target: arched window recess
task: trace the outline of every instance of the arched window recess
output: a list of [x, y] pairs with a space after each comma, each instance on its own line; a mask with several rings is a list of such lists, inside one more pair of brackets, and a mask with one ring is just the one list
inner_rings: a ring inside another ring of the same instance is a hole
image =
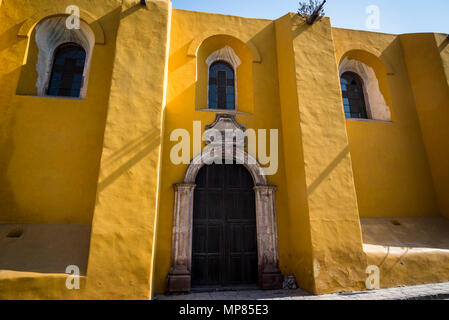
[[42, 20], [36, 27], [36, 35], [35, 37], [38, 50], [38, 59], [36, 67], [38, 76], [36, 84], [38, 96], [50, 96], [80, 98], [86, 98], [90, 64], [95, 43], [95, 36], [89, 25], [82, 20], [80, 22], [80, 29], [67, 29], [66, 24], [66, 16], [58, 16]]
[[237, 69], [242, 63], [231, 47], [227, 46], [212, 53], [206, 61], [209, 69], [208, 84], [208, 109], [231, 110], [237, 111]]

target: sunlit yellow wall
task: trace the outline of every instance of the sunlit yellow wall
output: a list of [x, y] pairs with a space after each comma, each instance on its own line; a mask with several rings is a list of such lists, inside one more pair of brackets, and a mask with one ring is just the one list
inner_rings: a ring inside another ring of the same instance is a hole
[[[201, 121], [203, 133], [205, 126], [212, 123], [216, 117], [214, 113], [196, 110], [195, 106], [196, 92], [196, 73], [197, 63], [205, 63], [200, 60], [209, 54], [198, 54], [198, 58], [188, 56], [188, 49], [191, 42], [197, 37], [207, 32], [211, 34], [230, 34], [245, 43], [251, 40], [260, 52], [262, 59], [261, 63], [251, 63], [254, 82], [247, 84], [254, 86], [254, 112], [249, 115], [237, 115], [237, 120], [248, 128], [259, 129], [278, 129], [282, 128], [279, 107], [279, 93], [277, 77], [276, 39], [273, 21], [249, 19], [221, 15], [191, 12], [180, 10], [173, 10], [169, 68], [169, 75], [164, 142], [164, 150], [162, 168], [161, 200], [159, 217], [155, 281], [155, 292], [163, 292], [166, 288], [166, 280], [170, 265], [174, 195], [173, 184], [182, 182], [187, 169], [187, 165], [173, 165], [170, 160], [170, 150], [178, 141], [170, 142], [170, 135], [173, 130], [180, 128], [187, 129], [192, 137], [193, 121]], [[280, 161], [278, 174], [268, 177], [268, 182], [279, 187], [277, 194], [277, 209], [279, 229], [279, 240], [280, 266], [283, 272], [287, 273], [291, 272], [289, 267], [290, 259], [289, 246], [289, 213], [287, 201], [287, 186], [285, 182], [284, 164]], [[241, 44], [237, 41], [231, 41], [231, 37], [221, 37], [212, 40], [217, 42], [206, 52], [210, 53], [227, 45], [231, 46], [237, 54], [243, 53], [242, 61], [247, 59], [248, 49], [240, 48]], [[239, 78], [237, 82], [251, 82], [245, 78], [249, 73], [243, 73], [243, 78]], [[280, 155], [284, 154], [282, 142], [279, 148]], [[191, 150], [190, 159], [195, 156]], [[199, 48], [200, 53], [204, 48]]]
[[278, 58], [278, 71], [282, 126], [282, 143], [288, 147], [288, 157], [283, 157], [283, 161], [286, 167], [286, 182], [288, 190], [296, 190], [288, 198], [290, 225], [289, 231], [290, 235], [290, 264], [300, 287], [314, 291], [313, 270], [313, 263], [309, 217], [305, 176], [304, 159], [301, 132], [298, 128], [300, 121], [296, 83], [296, 67], [293, 48], [293, 36], [291, 30], [291, 15], [286, 15], [275, 22], [276, 30], [276, 46]]
[[[449, 141], [448, 102], [449, 50], [443, 35], [396, 36], [331, 28], [329, 18], [324, 18], [309, 27], [293, 13], [274, 21], [177, 10], [172, 10], [169, 0], [148, 0], [146, 8], [137, 0], [44, 0], [38, 1], [4, 0], [0, 6], [0, 223], [92, 224], [88, 269], [78, 292], [65, 289], [65, 276], [60, 274], [41, 274], [0, 270], [0, 298], [126, 298], [147, 299], [165, 291], [167, 275], [170, 267], [174, 195], [173, 184], [183, 182], [188, 164], [176, 165], [170, 161], [170, 150], [179, 141], [169, 141], [173, 129], [185, 129], [193, 136], [193, 121], [201, 121], [202, 130], [215, 119], [215, 113], [199, 109], [207, 107], [207, 69], [204, 61], [212, 52], [229, 45], [243, 61], [238, 70], [238, 121], [249, 129], [279, 129], [279, 167], [276, 174], [268, 177], [268, 183], [277, 186], [276, 204], [281, 272], [294, 275], [302, 288], [314, 293], [364, 289], [366, 257], [363, 251], [359, 218], [448, 214], [447, 191], [449, 154], [442, 141]], [[61, 14], [74, 2], [91, 15], [84, 17], [105, 33], [104, 44], [95, 44], [86, 100], [35, 97], [35, 65], [37, 51], [33, 41], [33, 26], [48, 15]], [[393, 123], [345, 120], [338, 75], [338, 65], [344, 57], [357, 58], [374, 69], [380, 81], [380, 89], [392, 111]], [[23, 26], [29, 26], [29, 37], [17, 36]], [[196, 156], [191, 145], [190, 159]], [[28, 75], [19, 82], [20, 73]]]
[[[104, 45], [95, 45], [86, 100], [46, 98], [16, 94], [23, 61], [37, 61], [37, 50], [27, 50], [34, 45], [34, 26], [49, 15], [64, 14], [67, 6], [72, 5], [74, 1], [35, 1], [5, 0], [0, 8], [0, 131], [0, 189], [1, 223], [83, 224], [90, 225], [92, 220], [109, 94], [115, 46], [115, 40], [119, 19], [120, 1], [102, 1], [102, 6], [88, 0], [80, 0], [76, 3], [91, 15], [81, 14], [81, 18], [93, 19], [101, 24], [101, 30], [108, 40]], [[68, 291], [64, 283], [68, 275], [9, 271], [1, 270], [0, 275], [1, 286], [0, 299], [39, 299], [80, 298], [89, 296], [85, 290]], [[24, 93], [35, 93], [35, 79], [23, 82]], [[85, 288], [85, 278], [81, 278], [81, 288]], [[18, 36], [23, 31], [24, 36]]]
[[[102, 6], [92, 5], [91, 1], [78, 1], [80, 6], [98, 16], [109, 41], [104, 45], [96, 45], [93, 54], [87, 98], [82, 100], [58, 99], [16, 95], [16, 91], [23, 60], [34, 61], [34, 69], [37, 59], [37, 50], [27, 50], [28, 45], [35, 48], [34, 32], [30, 31], [32, 38], [18, 37], [19, 29], [27, 18], [60, 7], [60, 13], [65, 13], [65, 9], [72, 1], [58, 1], [57, 5], [52, 1], [45, 0], [23, 4], [19, 1], [4, 1], [0, 13], [0, 61], [0, 86], [1, 126], [0, 143], [2, 150], [0, 154], [0, 205], [1, 211], [0, 222], [29, 223], [70, 223], [91, 224], [102, 144], [115, 44], [115, 36], [118, 23], [117, 2], [109, 1]], [[35, 80], [26, 82], [26, 92], [36, 92]]]
[[[301, 144], [303, 163], [297, 163], [302, 158], [295, 153], [296, 164], [292, 160], [286, 169], [298, 172], [298, 176], [287, 176], [291, 179], [304, 179], [310, 232], [313, 264], [313, 270], [309, 270], [305, 275], [296, 270], [295, 274], [300, 279], [307, 277], [314, 283], [314, 288], [306, 287], [310, 292], [321, 293], [362, 288], [366, 261], [362, 248], [361, 232], [349, 149], [345, 123], [331, 28], [329, 18], [324, 18], [309, 27], [304, 20], [293, 14], [289, 14], [284, 28], [277, 33], [281, 36], [290, 33], [292, 41], [292, 52], [284, 57], [278, 56], [279, 60], [294, 58], [295, 72], [294, 82], [288, 87], [294, 91], [283, 91], [288, 95], [281, 104], [282, 112], [286, 103], [286, 112], [291, 108], [298, 110], [299, 119], [286, 120], [286, 124], [297, 128], [301, 132], [299, 141], [292, 138], [291, 144]], [[291, 205], [292, 215], [307, 215], [307, 212], [298, 212], [297, 208], [303, 209], [305, 205], [299, 205], [300, 197], [295, 207]], [[301, 241], [295, 232], [301, 230], [299, 226], [292, 224], [292, 242]], [[294, 165], [304, 166], [304, 173], [294, 169]], [[296, 190], [289, 190], [289, 196], [296, 197]], [[287, 159], [291, 155], [287, 152], [283, 156]], [[290, 97], [295, 100], [289, 103]]]
[[424, 142], [432, 173], [440, 211], [444, 216], [449, 217], [449, 149], [446, 144], [449, 139], [449, 93], [447, 72], [448, 54], [448, 42], [443, 35], [427, 34], [413, 34], [400, 36], [409, 73]]
[[398, 36], [392, 35], [333, 28], [333, 32], [337, 62], [341, 62], [344, 57], [357, 59], [373, 68], [379, 81], [381, 91], [392, 112], [392, 122], [346, 120], [360, 215], [366, 217], [421, 216], [437, 215], [439, 212], [436, 201], [432, 178], [421, 134], [420, 124], [418, 120], [413, 92], [410, 83], [409, 76], [402, 49]]
[[163, 115], [166, 98], [166, 87], [171, 11], [171, 3], [167, 1], [148, 1], [146, 7], [139, 5], [140, 1], [127, 0], [123, 3], [117, 39], [116, 56], [114, 63], [114, 68], [98, 185], [97, 199], [93, 221], [88, 270], [87, 290], [94, 298], [149, 299], [152, 295], [152, 281], [155, 246], [156, 222], [158, 212], [159, 194], [160, 161], [163, 133]]
[[63, 14], [72, 1], [48, 1], [32, 4], [6, 0], [1, 9], [0, 56], [2, 68], [1, 76], [2, 166], [2, 221], [38, 223], [91, 223], [93, 217], [87, 277], [81, 280], [81, 290], [67, 290], [64, 275], [0, 271], [0, 278], [4, 290], [0, 290], [0, 298], [34, 299], [39, 298], [124, 298], [147, 299], [152, 295], [152, 270], [155, 221], [158, 209], [158, 185], [166, 75], [168, 42], [171, 8], [170, 1], [148, 1], [147, 7], [141, 5], [139, 0], [75, 1], [80, 8], [91, 13], [100, 23], [105, 35], [105, 46], [95, 45], [86, 100], [77, 100], [20, 96], [15, 95], [18, 78], [28, 43], [27, 38], [16, 37], [21, 25], [38, 17], [47, 17], [45, 12]]

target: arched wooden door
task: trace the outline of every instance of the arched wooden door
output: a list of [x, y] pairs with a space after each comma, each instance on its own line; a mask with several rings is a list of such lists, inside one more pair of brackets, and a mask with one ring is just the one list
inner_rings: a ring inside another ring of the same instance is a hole
[[214, 164], [202, 167], [197, 176], [194, 197], [193, 226], [192, 269], [192, 288], [213, 288], [243, 286], [258, 284], [258, 261], [256, 215], [254, 185], [252, 176], [243, 165], [218, 165]]

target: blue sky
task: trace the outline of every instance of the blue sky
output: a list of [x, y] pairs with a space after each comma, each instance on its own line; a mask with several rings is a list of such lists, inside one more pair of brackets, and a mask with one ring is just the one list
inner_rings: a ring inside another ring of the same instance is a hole
[[[368, 30], [365, 22], [368, 16], [365, 9], [371, 5], [379, 6], [380, 28], [372, 31], [398, 34], [403, 33], [430, 32], [449, 33], [449, 0], [443, 0], [328, 0], [326, 6], [326, 16], [330, 16], [332, 26], [351, 29]], [[288, 12], [296, 12], [299, 0], [172, 0], [174, 7], [180, 9], [218, 13], [257, 18], [275, 19], [282, 16]]]

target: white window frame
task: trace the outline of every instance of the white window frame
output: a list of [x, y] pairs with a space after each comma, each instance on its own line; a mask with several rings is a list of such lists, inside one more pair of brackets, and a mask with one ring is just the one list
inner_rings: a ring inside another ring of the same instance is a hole
[[[207, 86], [207, 109], [211, 111], [222, 112], [226, 111], [229, 112], [238, 112], [238, 100], [237, 77], [237, 69], [241, 64], [241, 60], [236, 54], [234, 50], [229, 46], [225, 46], [225, 47], [214, 52], [206, 59], [206, 63], [208, 67]], [[220, 109], [213, 109], [209, 108], [209, 89], [210, 69], [212, 65], [216, 62], [220, 62], [221, 61], [226, 62], [233, 68], [234, 74], [234, 110]]]

